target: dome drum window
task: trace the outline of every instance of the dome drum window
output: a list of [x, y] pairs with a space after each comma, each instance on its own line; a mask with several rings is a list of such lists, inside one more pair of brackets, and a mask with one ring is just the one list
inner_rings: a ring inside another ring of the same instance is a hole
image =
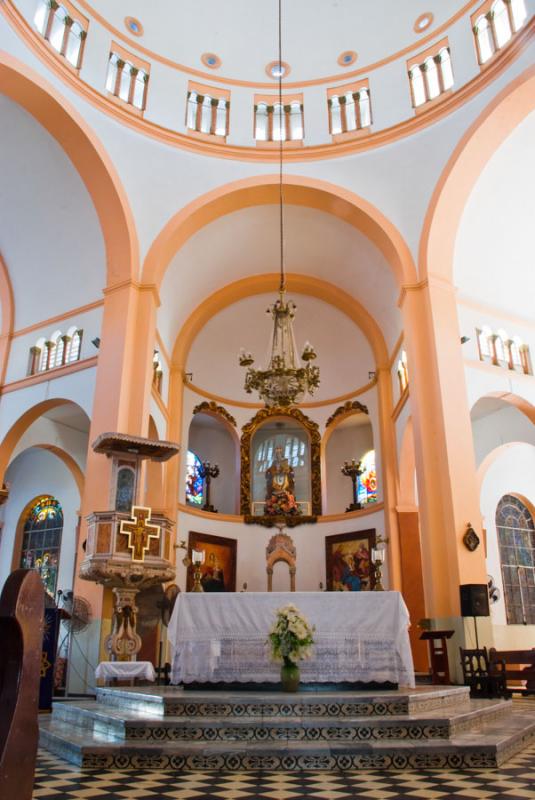
[[416, 109], [433, 101], [452, 89], [454, 83], [450, 52], [447, 40], [443, 40], [430, 49], [408, 62], [408, 73], [411, 93], [412, 105]]
[[372, 121], [369, 89], [367, 80], [357, 85], [339, 87], [328, 90], [328, 103], [330, 132], [336, 142], [340, 136], [347, 139], [346, 134], [353, 134], [358, 131], [368, 129], [371, 125]]
[[408, 388], [409, 380], [407, 360], [407, 355], [405, 350], [402, 350], [397, 366], [397, 376], [398, 376], [400, 395]]
[[290, 97], [284, 97], [282, 106], [277, 97], [255, 97], [255, 139], [258, 143], [275, 142], [302, 143], [304, 138], [303, 102], [302, 95]]
[[113, 43], [109, 57], [106, 87], [109, 94], [141, 113], [145, 110], [149, 77], [149, 65], [128, 54]]
[[487, 63], [512, 37], [523, 25], [527, 18], [525, 0], [488, 0], [471, 17], [478, 58], [480, 65]]
[[479, 360], [500, 367], [524, 374], [531, 375], [532, 371], [529, 349], [528, 345], [523, 343], [520, 337], [516, 336], [510, 338], [504, 330], [498, 330], [495, 334], [488, 326], [484, 326], [480, 329], [476, 329], [478, 348]]
[[34, 19], [34, 23], [37, 29], [60, 56], [64, 57], [71, 66], [78, 70], [81, 65], [85, 40], [87, 36], [88, 20], [81, 16], [71, 4], [67, 2], [58, 3], [54, 0], [40, 0]]
[[153, 357], [153, 373], [152, 385], [159, 395], [162, 390], [163, 376], [163, 370], [160, 357], [159, 351], [155, 349]]
[[216, 89], [212, 87], [204, 87], [190, 83], [188, 90], [186, 109], [186, 126], [188, 131], [209, 136], [215, 136], [225, 139], [229, 131], [230, 93]]
[[32, 375], [59, 367], [63, 367], [80, 360], [83, 331], [73, 326], [64, 334], [57, 330], [48, 340], [40, 338], [35, 345], [30, 348], [27, 374]]

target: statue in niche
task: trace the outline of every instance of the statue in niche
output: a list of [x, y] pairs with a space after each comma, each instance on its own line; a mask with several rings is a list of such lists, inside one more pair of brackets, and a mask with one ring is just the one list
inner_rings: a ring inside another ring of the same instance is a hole
[[288, 460], [284, 455], [283, 446], [276, 446], [274, 454], [274, 459], [266, 471], [266, 500], [265, 513], [270, 516], [297, 515], [301, 513], [295, 498], [295, 478], [294, 471]]

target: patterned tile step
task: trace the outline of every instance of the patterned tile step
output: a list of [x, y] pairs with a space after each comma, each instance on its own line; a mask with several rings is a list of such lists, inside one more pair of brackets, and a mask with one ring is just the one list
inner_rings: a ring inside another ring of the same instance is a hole
[[75, 728], [50, 718], [43, 719], [41, 729], [41, 745], [52, 753], [87, 768], [186, 770], [248, 770], [252, 769], [325, 770], [435, 768], [480, 768], [498, 766], [535, 740], [535, 717], [531, 714], [514, 712], [503, 719], [484, 723], [478, 730], [457, 734], [448, 739], [429, 739], [425, 741], [408, 741], [404, 740], [339, 742], [335, 741], [298, 741], [286, 740], [263, 742], [132, 742], [122, 743], [112, 738]]
[[458, 732], [476, 727], [483, 722], [509, 714], [511, 710], [511, 701], [474, 700], [468, 705], [447, 708], [439, 714], [434, 710], [415, 715], [356, 717], [216, 717], [190, 718], [169, 716], [150, 718], [148, 714], [118, 709], [111, 709], [102, 703], [91, 702], [60, 702], [54, 704], [53, 718], [77, 727], [129, 741], [267, 741], [271, 740], [340, 741], [406, 739], [448, 738]]
[[187, 716], [223, 716], [227, 717], [262, 716], [328, 717], [361, 716], [381, 716], [407, 714], [445, 708], [469, 701], [469, 687], [425, 687], [378, 692], [352, 691], [307, 691], [289, 695], [282, 692], [265, 692], [185, 691], [179, 687], [138, 687], [126, 688], [102, 687], [97, 689], [97, 700], [111, 707], [135, 710], [156, 715]]

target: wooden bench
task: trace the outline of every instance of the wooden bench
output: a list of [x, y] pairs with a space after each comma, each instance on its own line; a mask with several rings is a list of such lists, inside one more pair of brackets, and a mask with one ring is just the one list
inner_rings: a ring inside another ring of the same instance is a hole
[[[491, 675], [501, 678], [505, 687], [506, 696], [510, 696], [514, 691], [526, 695], [535, 694], [535, 648], [530, 650], [498, 650], [491, 648], [488, 655], [489, 661], [489, 671]], [[519, 681], [526, 682], [525, 685], [509, 684], [510, 681]]]

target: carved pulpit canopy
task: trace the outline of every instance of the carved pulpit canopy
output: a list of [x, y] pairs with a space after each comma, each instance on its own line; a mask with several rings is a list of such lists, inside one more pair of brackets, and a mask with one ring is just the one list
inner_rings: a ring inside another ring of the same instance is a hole
[[286, 409], [271, 407], [262, 409], [242, 428], [241, 451], [241, 512], [246, 523], [263, 525], [270, 527], [282, 523], [291, 528], [299, 524], [316, 522], [317, 516], [321, 514], [321, 481], [320, 450], [321, 438], [318, 425], [296, 408]]

